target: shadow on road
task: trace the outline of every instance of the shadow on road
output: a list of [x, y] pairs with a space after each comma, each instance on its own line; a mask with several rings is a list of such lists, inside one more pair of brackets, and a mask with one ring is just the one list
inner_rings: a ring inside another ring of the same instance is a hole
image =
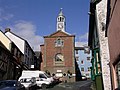
[[[59, 84], [54, 86], [50, 88], [45, 89], [43, 90], [93, 90], [91, 87], [92, 83], [92, 81], [90, 80], [85, 80], [87, 81], [82, 81], [71, 83], [59, 83]], [[40, 89], [41, 90], [42, 90], [44, 89]]]

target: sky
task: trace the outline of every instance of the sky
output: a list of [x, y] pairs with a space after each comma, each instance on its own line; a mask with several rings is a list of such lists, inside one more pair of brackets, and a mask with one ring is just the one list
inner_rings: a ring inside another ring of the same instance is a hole
[[56, 19], [59, 13], [61, 7], [62, 9], [63, 7], [63, 13], [66, 18], [66, 32], [75, 35], [75, 42], [80, 42], [80, 44], [87, 44], [88, 38], [89, 20], [89, 14], [88, 16], [90, 0], [0, 0], [0, 30], [5, 31], [5, 28], [10, 28], [12, 32], [18, 35], [27, 40], [30, 45], [33, 49], [35, 51], [39, 51], [40, 49], [40, 45], [44, 43], [43, 35], [44, 36], [46, 36], [51, 34], [57, 31], [56, 28]]

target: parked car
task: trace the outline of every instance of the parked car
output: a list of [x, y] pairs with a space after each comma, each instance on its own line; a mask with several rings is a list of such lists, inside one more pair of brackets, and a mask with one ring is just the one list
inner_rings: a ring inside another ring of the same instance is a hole
[[47, 82], [52, 83], [54, 81], [53, 77], [52, 77], [46, 73], [42, 71], [41, 72], [40, 74], [39, 72], [39, 77], [45, 81], [49, 81]]
[[43, 79], [44, 78], [36, 77], [36, 82], [38, 87], [41, 88], [46, 88], [50, 86], [52, 84], [48, 81]]
[[36, 79], [37, 86], [44, 88], [52, 85], [53, 81], [54, 81], [53, 77], [50, 76], [43, 71], [34, 70], [36, 71], [32, 70], [25, 70], [22, 72], [22, 76], [19, 78], [19, 82], [22, 78], [26, 77], [27, 78], [35, 77]]
[[26, 90], [36, 90], [37, 87], [36, 80], [33, 76], [32, 78], [22, 78], [20, 79], [20, 83], [24, 85]]
[[3, 80], [1, 81], [0, 82], [0, 90], [25, 90], [24, 84], [23, 86], [19, 81], [15, 80]]
[[55, 76], [54, 74], [53, 79], [54, 79], [53, 84], [57, 84], [61, 82], [63, 81], [60, 81], [60, 78]]
[[60, 71], [58, 70], [55, 75], [56, 78], [59, 78], [59, 81], [62, 82], [63, 80], [63, 74], [61, 70]]
[[82, 80], [87, 80], [87, 77], [83, 75], [82, 76]]

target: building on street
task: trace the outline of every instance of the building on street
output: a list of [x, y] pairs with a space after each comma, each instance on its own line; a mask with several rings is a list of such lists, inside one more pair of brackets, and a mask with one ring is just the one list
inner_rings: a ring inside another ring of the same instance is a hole
[[[9, 50], [3, 45], [1, 41], [0, 42], [0, 80], [3, 80], [8, 79], [8, 75], [7, 72], [8, 74], [8, 68], [9, 64], [8, 66], [8, 61], [10, 61], [12, 55], [11, 54]], [[11, 77], [9, 77], [9, 78], [13, 78]], [[11, 73], [13, 73], [12, 71]], [[12, 76], [12, 74], [10, 75]], [[4, 60], [4, 58], [5, 58], [5, 59]]]
[[87, 51], [85, 51], [86, 48], [90, 48], [89, 47], [84, 45], [84, 46], [79, 43], [81, 42], [75, 42], [75, 58], [78, 64], [81, 74], [87, 77], [87, 78], [91, 78], [91, 69], [90, 71], [91, 63], [91, 54], [89, 50]]
[[41, 66], [40, 66], [42, 61], [41, 58], [42, 60], [41, 56], [41, 52], [39, 51], [35, 51], [34, 62], [34, 70], [41, 70]]
[[110, 65], [110, 58], [109, 47], [110, 49], [108, 42], [108, 38], [110, 38], [106, 36], [106, 32], [107, 12], [108, 6], [107, 8], [108, 2], [110, 0], [91, 0], [90, 5], [90, 9], [89, 16], [90, 14], [89, 21], [89, 35], [88, 46], [89, 44], [91, 51], [92, 49], [92, 55], [91, 64], [92, 62], [91, 73], [93, 75], [91, 75], [92, 80], [94, 80], [96, 84], [96, 89], [99, 90], [112, 90], [111, 79], [111, 73], [110, 68], [111, 70], [109, 63]]
[[26, 68], [27, 69], [31, 69], [31, 67], [34, 68], [34, 56], [35, 54], [33, 50], [27, 41], [19, 36], [13, 33], [10, 29], [11, 28], [6, 28], [5, 33], [5, 34], [11, 41], [15, 43], [16, 47], [17, 46], [24, 56], [23, 57], [22, 62]]
[[110, 54], [110, 63], [109, 63], [111, 70], [111, 75], [113, 76], [111, 76], [113, 88], [113, 90], [118, 89], [116, 88], [120, 87], [120, 48], [119, 50], [120, 46], [120, 24], [119, 26], [120, 20], [120, 1], [118, 0], [108, 0], [107, 7], [107, 15], [106, 19], [107, 17], [106, 23], [107, 21], [106, 26], [106, 37], [108, 37], [109, 52]]
[[[44, 44], [39, 46], [41, 46], [42, 57], [43, 57], [42, 61], [43, 61], [41, 65], [41, 70], [48, 71], [49, 71], [51, 75], [55, 75], [59, 77], [61, 77], [61, 79], [68, 80], [66, 81], [71, 82], [75, 81], [75, 57], [74, 51], [75, 43], [75, 35], [72, 35], [66, 32], [66, 19], [62, 11], [62, 9], [61, 9], [59, 14], [57, 18], [56, 28], [56, 32], [53, 33], [47, 36], [44, 36]], [[74, 76], [72, 76], [73, 74]]]
[[11, 79], [18, 79], [21, 74], [23, 68], [24, 68], [22, 64], [22, 61], [21, 61], [23, 57], [23, 55], [21, 51], [19, 49], [6, 35], [0, 30], [0, 80]]
[[[94, 71], [100, 71], [101, 74], [102, 72], [102, 77], [101, 81], [103, 84], [104, 89], [109, 90], [113, 90], [118, 89], [119, 86], [120, 88], [120, 52], [119, 48], [120, 44], [120, 38], [119, 40], [120, 35], [119, 31], [120, 27], [119, 23], [120, 21], [120, 4], [119, 6], [120, 2], [119, 0], [100, 0], [102, 1], [96, 0], [97, 2], [91, 2], [90, 7], [90, 16], [89, 33], [89, 44], [92, 50], [92, 57], [93, 55], [92, 62], [92, 75], [93, 75], [92, 79], [95, 80], [96, 76], [96, 72]], [[98, 66], [97, 63], [97, 59], [98, 59], [100, 64]], [[100, 66], [100, 70], [98, 69]], [[94, 1], [96, 1], [95, 0], [91, 0]], [[98, 54], [95, 53], [98, 52]], [[112, 86], [110, 84], [111, 82]], [[107, 76], [107, 80], [106, 78]], [[109, 76], [109, 80], [108, 78]], [[98, 58], [97, 57], [98, 55]], [[103, 65], [105, 66], [102, 66]]]

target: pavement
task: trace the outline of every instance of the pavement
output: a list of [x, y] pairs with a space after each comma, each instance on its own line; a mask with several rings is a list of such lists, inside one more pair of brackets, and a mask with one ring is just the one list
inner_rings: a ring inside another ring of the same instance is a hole
[[92, 81], [91, 88], [92, 90], [96, 90], [95, 83], [96, 82]]

